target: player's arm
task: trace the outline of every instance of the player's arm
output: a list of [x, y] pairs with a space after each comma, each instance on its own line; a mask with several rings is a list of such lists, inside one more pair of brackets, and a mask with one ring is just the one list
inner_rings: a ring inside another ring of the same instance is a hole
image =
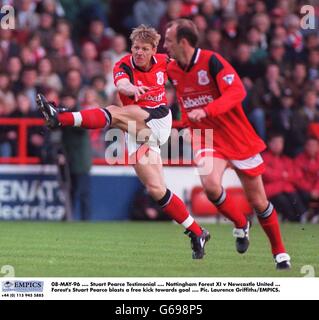
[[131, 97], [135, 96], [134, 97], [134, 101], [138, 101], [142, 95], [146, 93], [149, 89], [147, 86], [136, 86], [132, 84], [129, 80], [129, 79], [124, 78], [119, 80], [118, 79], [116, 86], [119, 92], [124, 95]]
[[134, 101], [138, 101], [141, 95], [145, 94], [148, 89], [150, 89], [146, 86], [135, 86], [133, 83], [134, 79], [133, 78], [133, 74], [129, 67], [120, 61], [119, 62], [115, 64], [113, 71], [114, 83], [117, 88], [118, 91], [122, 94], [130, 97], [134, 97]]
[[214, 117], [224, 113], [228, 111], [242, 102], [246, 95], [246, 92], [241, 80], [236, 72], [233, 68], [228, 62], [214, 54], [211, 58], [209, 64], [209, 70], [211, 75], [214, 79], [217, 86], [220, 92], [220, 97], [209, 103], [204, 109], [208, 116]]

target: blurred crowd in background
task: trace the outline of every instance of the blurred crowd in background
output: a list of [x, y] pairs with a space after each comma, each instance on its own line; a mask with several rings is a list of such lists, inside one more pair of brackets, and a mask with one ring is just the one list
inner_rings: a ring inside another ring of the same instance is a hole
[[[15, 8], [15, 30], [0, 29], [0, 118], [30, 118], [39, 117], [36, 107], [36, 93], [41, 92], [58, 105], [62, 102], [75, 110], [120, 103], [113, 83], [112, 70], [114, 63], [130, 51], [129, 35], [133, 28], [143, 23], [155, 27], [162, 36], [158, 52], [164, 52], [163, 43], [166, 24], [173, 19], [184, 17], [192, 19], [200, 31], [200, 47], [218, 52], [230, 61], [241, 77], [247, 91], [244, 107], [245, 112], [258, 133], [265, 140], [273, 139], [274, 134], [282, 136], [283, 144], [280, 154], [291, 159], [307, 151], [308, 137], [319, 137], [316, 127], [309, 126], [319, 121], [319, 6], [316, 0], [136, 0], [76, 0], [1, 0], [0, 5], [10, 4]], [[49, 162], [52, 139], [48, 130], [35, 126], [28, 131], [28, 154], [42, 158], [42, 162]], [[0, 157], [16, 156], [19, 136], [16, 126], [2, 125], [0, 129]], [[91, 149], [93, 157], [103, 158], [105, 150], [104, 130], [96, 130], [89, 133], [90, 144], [83, 137], [85, 150]], [[315, 13], [315, 28], [303, 28], [301, 9], [302, 5], [312, 5]], [[167, 89], [169, 104], [172, 108], [175, 121], [180, 118], [173, 88], [168, 85]], [[78, 139], [76, 134], [64, 133], [71, 144]], [[319, 163], [318, 145], [314, 158]], [[319, 167], [314, 169], [318, 177]]]

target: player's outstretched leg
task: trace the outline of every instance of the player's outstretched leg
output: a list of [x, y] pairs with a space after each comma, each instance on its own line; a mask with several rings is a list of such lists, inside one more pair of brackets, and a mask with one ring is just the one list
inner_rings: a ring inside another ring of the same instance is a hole
[[53, 129], [57, 128], [61, 126], [63, 127], [67, 126], [80, 127], [88, 129], [94, 129], [103, 128], [110, 125], [112, 121], [112, 117], [110, 112], [106, 109], [100, 108], [94, 108], [77, 112], [65, 112], [69, 110], [66, 108], [56, 108], [54, 104], [48, 101], [42, 94], [37, 94], [37, 104], [40, 111], [43, 115], [46, 120], [47, 124], [49, 128]]

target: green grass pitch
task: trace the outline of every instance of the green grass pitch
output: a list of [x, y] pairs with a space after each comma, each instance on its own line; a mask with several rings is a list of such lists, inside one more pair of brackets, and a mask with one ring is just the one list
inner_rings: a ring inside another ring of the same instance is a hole
[[319, 225], [282, 224], [282, 232], [288, 251], [292, 258], [293, 268], [289, 271], [276, 272], [267, 239], [259, 226], [255, 224], [251, 230], [251, 244], [247, 253], [243, 255], [236, 254], [231, 224], [210, 224], [205, 226], [212, 233], [212, 238], [206, 247], [206, 257], [202, 260], [192, 260], [189, 238], [184, 235], [181, 226], [168, 222], [163, 223], [157, 222], [142, 223], [130, 222], [73, 223], [31, 222], [0, 222], [0, 266], [7, 265], [14, 266], [16, 277], [274, 277], [302, 277], [301, 268], [305, 265], [312, 265], [319, 276]]

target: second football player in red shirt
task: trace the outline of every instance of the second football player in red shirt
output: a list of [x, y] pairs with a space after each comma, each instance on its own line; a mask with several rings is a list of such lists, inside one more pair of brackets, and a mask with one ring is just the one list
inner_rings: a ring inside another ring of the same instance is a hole
[[[241, 103], [245, 96], [245, 89], [238, 75], [231, 65], [216, 52], [201, 49], [197, 47], [198, 37], [198, 30], [192, 21], [184, 19], [179, 19], [169, 23], [167, 27], [164, 46], [171, 57], [175, 59], [168, 66], [168, 76], [175, 87], [182, 111], [182, 117], [186, 126], [190, 127], [193, 133], [193, 139], [202, 141], [207, 140], [205, 129], [213, 129], [213, 147], [196, 142], [195, 159], [200, 166], [201, 181], [209, 199], [218, 207], [219, 211], [232, 221], [235, 225], [233, 234], [236, 238], [236, 248], [239, 253], [243, 253], [248, 249], [249, 241], [249, 222], [233, 201], [226, 193], [221, 184], [223, 174], [229, 162], [233, 165], [240, 179], [249, 201], [256, 212], [260, 223], [268, 237], [270, 242], [277, 269], [290, 269], [290, 258], [286, 251], [282, 240], [276, 211], [272, 204], [268, 201], [265, 193], [261, 175], [264, 169], [263, 159], [259, 153], [265, 149], [265, 144], [257, 135], [248, 121], [242, 108]], [[200, 135], [195, 129], [201, 129]]]

